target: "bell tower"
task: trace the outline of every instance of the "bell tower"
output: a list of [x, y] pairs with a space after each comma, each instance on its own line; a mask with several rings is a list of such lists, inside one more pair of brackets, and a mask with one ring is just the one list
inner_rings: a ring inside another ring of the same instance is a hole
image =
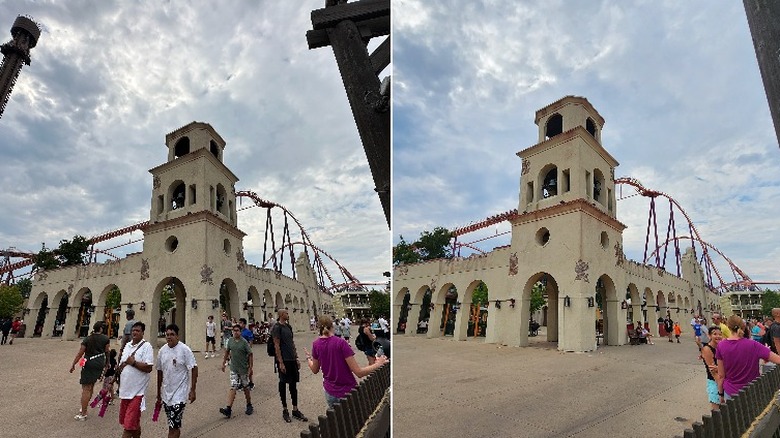
[[[548, 340], [559, 341], [560, 350], [587, 351], [594, 348], [593, 327], [596, 295], [601, 294], [600, 300], [616, 300], [615, 284], [610, 280], [604, 293], [605, 273], [614, 271], [616, 250], [622, 252], [622, 232], [625, 226], [616, 220], [614, 170], [618, 163], [601, 145], [601, 136], [604, 120], [585, 97], [567, 96], [535, 112], [535, 122], [538, 126], [538, 143], [517, 153], [522, 160], [519, 196], [518, 215], [512, 222], [511, 255], [517, 259], [517, 272], [510, 270], [510, 293], [515, 297], [523, 297], [522, 310], [536, 281], [545, 284], [548, 304]], [[527, 284], [515, 283], [516, 279], [529, 279]]]

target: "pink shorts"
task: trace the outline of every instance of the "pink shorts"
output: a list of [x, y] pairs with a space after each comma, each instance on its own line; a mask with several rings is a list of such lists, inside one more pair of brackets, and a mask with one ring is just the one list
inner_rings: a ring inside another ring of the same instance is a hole
[[131, 399], [121, 399], [120, 403], [119, 422], [125, 430], [134, 431], [140, 429], [141, 403], [143, 396], [137, 396]]

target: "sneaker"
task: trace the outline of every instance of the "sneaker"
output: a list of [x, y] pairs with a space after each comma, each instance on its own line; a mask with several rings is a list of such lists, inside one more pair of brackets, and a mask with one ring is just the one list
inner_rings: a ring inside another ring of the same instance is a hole
[[81, 412], [74, 417], [75, 420], [80, 421], [86, 421], [87, 417], [86, 415], [82, 415]]
[[216, 354], [212, 352], [211, 356], [212, 358], [216, 357]]
[[209, 358], [209, 354], [208, 353], [204, 355], [204, 358], [207, 359]]
[[247, 404], [245, 414], [247, 415], [251, 415], [253, 412], [253, 405], [251, 404]]
[[284, 409], [283, 412], [282, 416], [285, 422], [286, 421], [287, 423], [291, 423], [292, 421], [290, 417], [290, 415], [287, 409]]
[[224, 415], [227, 418], [231, 418], [232, 414], [232, 408], [228, 406], [228, 407], [219, 409], [220, 413]]
[[292, 412], [292, 416], [297, 419], [304, 422], [308, 422], [308, 418], [303, 415], [299, 410], [293, 410]]

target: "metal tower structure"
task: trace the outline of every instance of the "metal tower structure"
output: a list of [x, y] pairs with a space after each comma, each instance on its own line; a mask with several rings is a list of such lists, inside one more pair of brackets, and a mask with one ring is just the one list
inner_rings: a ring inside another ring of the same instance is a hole
[[0, 51], [3, 55], [3, 60], [0, 66], [0, 118], [1, 118], [12, 91], [23, 65], [31, 65], [30, 50], [36, 45], [41, 32], [39, 25], [34, 21], [24, 16], [18, 16], [15, 21], [11, 29], [12, 40], [4, 44], [0, 45]]

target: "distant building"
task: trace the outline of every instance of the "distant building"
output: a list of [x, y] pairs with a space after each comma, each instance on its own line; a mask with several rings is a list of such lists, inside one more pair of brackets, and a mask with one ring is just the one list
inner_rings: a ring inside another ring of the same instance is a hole
[[762, 301], [763, 291], [752, 291], [746, 290], [744, 291], [734, 291], [726, 293], [721, 299], [721, 305], [724, 315], [728, 316], [732, 314], [736, 314], [743, 318], [760, 318], [762, 316]]

